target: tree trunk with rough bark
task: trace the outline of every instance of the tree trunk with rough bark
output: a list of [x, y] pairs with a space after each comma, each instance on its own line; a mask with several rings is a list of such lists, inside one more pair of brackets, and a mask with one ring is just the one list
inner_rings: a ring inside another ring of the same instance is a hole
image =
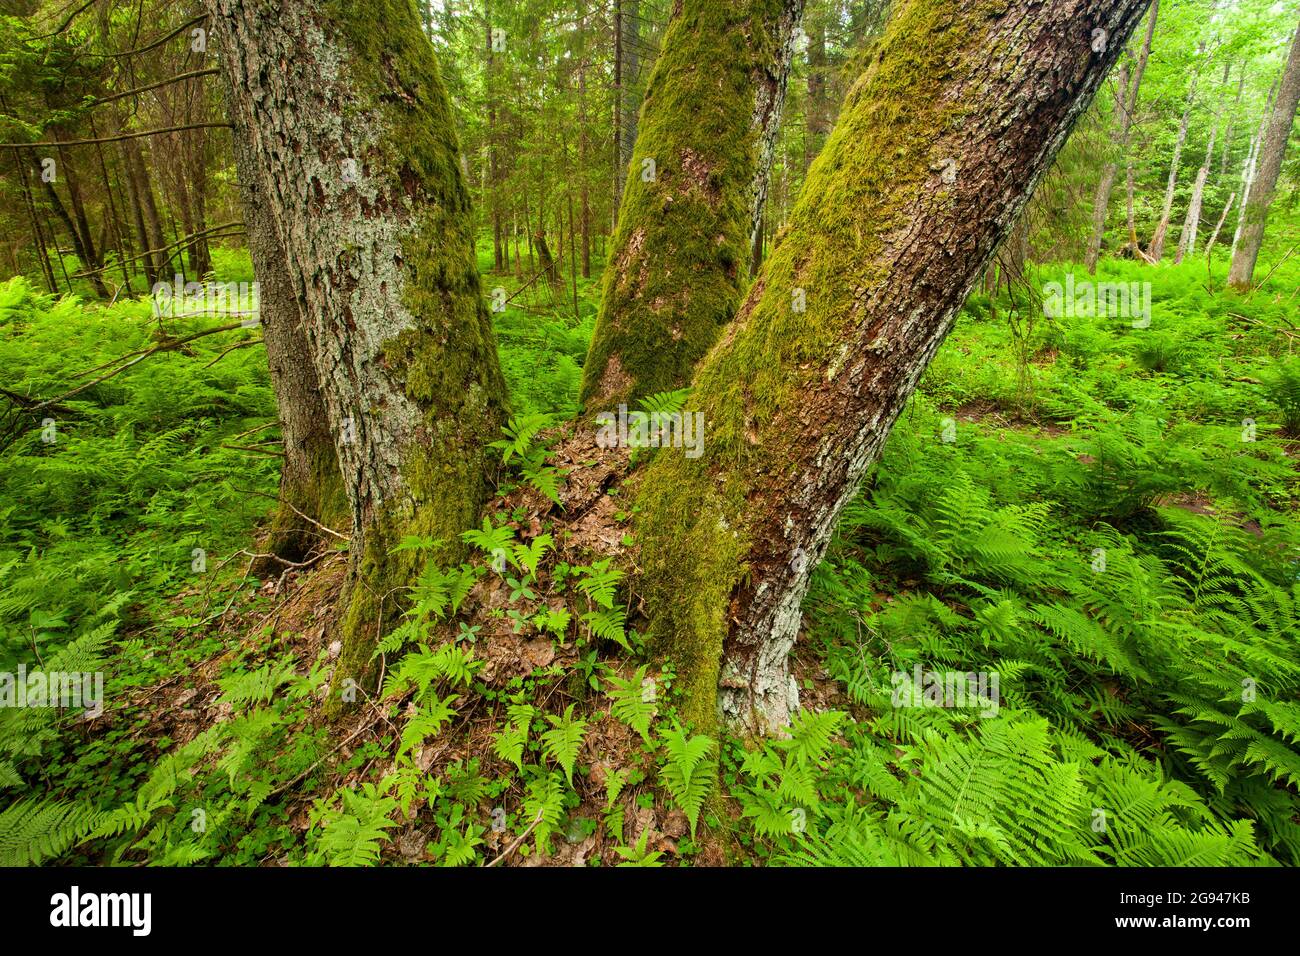
[[1227, 172], [1233, 136], [1235, 122], [1239, 113], [1245, 85], [1247, 61], [1243, 60], [1239, 74], [1239, 80], [1235, 100], [1225, 128], [1218, 178], [1220, 182]]
[[805, 109], [805, 141], [804, 164], [805, 172], [820, 149], [831, 129], [831, 109], [828, 92], [829, 69], [826, 45], [826, 14], [822, 13], [809, 25], [813, 28], [809, 31], [807, 93]]
[[396, 622], [422, 554], [393, 548], [410, 534], [439, 542], [429, 556], [445, 565], [462, 558], [461, 532], [475, 523], [492, 488], [494, 457], [486, 445], [497, 437], [505, 417], [505, 388], [473, 253], [473, 218], [449, 101], [433, 51], [409, 0], [372, 0], [367, 4], [306, 0], [284, 6], [261, 0], [205, 0], [231, 83], [239, 128], [246, 130], [299, 302], [353, 517], [351, 572], [341, 628], [343, 649], [331, 686], [333, 707], [348, 701], [352, 680], [369, 683], [376, 640]]
[[1291, 45], [1287, 63], [1266, 133], [1259, 148], [1257, 169], [1253, 183], [1243, 207], [1244, 215], [1229, 274], [1229, 284], [1238, 289], [1249, 288], [1262, 244], [1269, 208], [1273, 200], [1284, 155], [1300, 99], [1300, 27], [1298, 27]]
[[[730, 5], [707, 0], [683, 0], [666, 34], [647, 91], [594, 333], [585, 364], [581, 399], [589, 413], [687, 384], [693, 369], [734, 314], [745, 287], [756, 230], [760, 225], [796, 28], [802, 16], [803, 0], [745, 0]], [[753, 104], [751, 110], [736, 109], [737, 102]]]
[[[237, 128], [232, 138], [243, 201], [243, 213], [249, 249], [258, 286], [259, 318], [277, 408], [283, 449], [278, 505], [272, 518], [266, 553], [290, 561], [300, 561], [318, 544], [329, 543], [330, 534], [322, 528], [347, 528], [350, 517], [329, 420], [304, 325], [302, 313], [256, 163], [250, 154], [248, 133]], [[266, 559], [256, 562], [252, 571], [262, 576], [283, 570], [277, 561]]]
[[173, 265], [170, 252], [164, 248], [167, 244], [148, 169], [138, 138], [124, 140], [124, 146], [135, 184], [135, 189], [146, 226], [148, 240], [144, 250], [154, 250], [154, 268], [158, 282], [171, 282]]
[[[721, 718], [751, 732], [773, 731], [787, 722], [799, 696], [787, 660], [800, 626], [802, 598], [845, 504], [852, 499], [919, 378], [949, 330], [962, 301], [990, 260], [1140, 20], [1148, 0], [902, 0], [857, 83], [790, 216], [789, 224], [733, 323], [697, 371], [687, 410], [704, 414], [705, 452], [695, 459], [669, 448], [658, 453], [638, 494], [643, 593], [652, 611], [651, 637], [676, 663], [685, 716], [707, 726]], [[1104, 30], [1109, 41], [1097, 52], [1090, 43], [1094, 30]]]
[[1242, 202], [1239, 207], [1237, 222], [1234, 231], [1231, 248], [1231, 260], [1236, 262], [1238, 246], [1245, 226], [1245, 215], [1251, 194], [1256, 182], [1259, 156], [1268, 128], [1277, 87], [1276, 81], [1269, 91], [1256, 133], [1251, 140], [1246, 158], [1243, 164], [1241, 179], [1241, 190]]

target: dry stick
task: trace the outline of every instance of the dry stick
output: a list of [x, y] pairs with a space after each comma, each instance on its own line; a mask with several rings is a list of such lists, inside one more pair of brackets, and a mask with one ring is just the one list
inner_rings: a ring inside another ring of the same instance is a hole
[[266, 553], [254, 553], [245, 549], [241, 549], [239, 553], [244, 554], [257, 559], [272, 559], [291, 568], [304, 568], [316, 563], [331, 553], [327, 551], [322, 552], [316, 556], [303, 562], [294, 562], [277, 555]]
[[82, 53], [83, 56], [90, 56], [108, 59], [115, 59], [129, 57], [155, 49], [190, 28], [207, 19], [207, 13], [203, 13], [181, 25], [162, 37], [143, 46], [126, 51], [110, 53], [101, 53], [90, 51]]
[[227, 355], [236, 350], [263, 344], [264, 339], [258, 338], [234, 343], [225, 349], [203, 367], [206, 369], [213, 366]]
[[[196, 626], [200, 627], [222, 618], [228, 613], [234, 602], [250, 575], [255, 558], [250, 558], [249, 562], [244, 573], [239, 582], [232, 591], [230, 598], [226, 605], [219, 613], [199, 622]], [[222, 566], [230, 560], [228, 558], [226, 562], [222, 562]], [[242, 552], [236, 552], [237, 555]]]
[[[1286, 336], [1290, 341], [1300, 337], [1300, 331], [1293, 329], [1287, 329], [1272, 325], [1247, 316], [1235, 313], [1229, 313], [1233, 317], [1266, 329], [1276, 334], [1281, 334]], [[1247, 381], [1244, 379], [1234, 379], [1234, 381]]]
[[315, 770], [352, 740], [366, 730], [373, 730], [374, 726], [372, 722], [371, 724], [364, 724], [342, 741], [327, 754], [296, 777], [277, 788], [267, 795], [266, 800], [268, 800], [304, 779]]
[[278, 420], [265, 423], [261, 425], [255, 426], [237, 435], [232, 437], [232, 440], [237, 440], [248, 436], [256, 432], [264, 430], [273, 426], [277, 426], [280, 424]]
[[[303, 513], [289, 502], [283, 502], [300, 517], [325, 532], [344, 541], [351, 541], [350, 536], [328, 527]], [[277, 496], [251, 489], [235, 489], [243, 493], [248, 493], [267, 498], [273, 501], [282, 501]]]
[[46, 141], [22, 143], [0, 143], [0, 148], [21, 149], [44, 147], [88, 145], [121, 141], [194, 129], [213, 128], [233, 128], [233, 124], [222, 122], [188, 124], [149, 130], [122, 133], [112, 136], [63, 141]]
[[1250, 293], [1247, 297], [1248, 302], [1260, 288], [1265, 285], [1278, 268], [1287, 261], [1296, 250], [1298, 244], [1293, 244], [1287, 252], [1269, 271], [1264, 278], [1252, 288]]
[[[261, 454], [270, 457], [283, 457], [283, 451], [277, 452], [271, 452], [263, 451], [260, 446], [256, 445], [250, 446], [221, 444], [219, 447], [230, 450], [246, 451], [252, 453]], [[279, 444], [279, 442], [272, 442], [264, 444]]]
[[31, 37], [28, 41], [40, 41], [50, 39], [65, 31], [71, 24], [75, 18], [95, 4], [99, 0], [88, 0], [88, 1], [68, 15], [61, 25], [52, 32], [44, 35]]
[[1210, 271], [1210, 263], [1212, 251], [1222, 227], [1237, 195], [1235, 191], [1231, 193], [1213, 233], [1212, 234], [1206, 248], [1207, 275]]
[[[234, 235], [244, 229], [244, 223], [239, 221], [231, 221], [189, 234], [173, 242], [156, 249], [151, 249], [120, 261], [123, 265], [157, 253], [164, 252], [185, 244], [197, 238], [228, 229], [235, 230], [228, 235]], [[74, 274], [73, 278], [87, 277], [110, 268], [110, 264]], [[220, 238], [229, 237], [224, 233]]]
[[172, 351], [187, 343], [204, 336], [246, 327], [243, 323], [236, 323], [203, 331], [181, 338], [163, 342], [146, 350], [125, 364], [60, 396], [40, 402], [30, 408], [37, 409], [44, 408], [56, 403], [62, 402], [91, 387], [117, 375], [148, 357], [159, 352]]
[[524, 832], [494, 860], [486, 864], [485, 868], [495, 866], [516, 849], [540, 823], [543, 817], [544, 808], [540, 808], [534, 820]]
[[163, 80], [110, 95], [86, 104], [83, 108], [88, 109], [123, 98], [145, 92], [185, 80], [220, 73], [220, 68], [209, 68], [180, 74]]
[[509, 303], [521, 293], [527, 289], [539, 278], [549, 270], [543, 269], [537, 273], [504, 301], [503, 305]]

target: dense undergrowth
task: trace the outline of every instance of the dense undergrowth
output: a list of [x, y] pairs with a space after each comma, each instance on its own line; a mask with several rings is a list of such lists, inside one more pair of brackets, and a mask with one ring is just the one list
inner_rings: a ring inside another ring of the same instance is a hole
[[[1296, 270], [1246, 298], [1209, 284], [1204, 265], [1160, 269], [1109, 261], [1102, 279], [1155, 283], [1150, 328], [1120, 317], [1047, 319], [1027, 292], [972, 297], [816, 574], [796, 663], [805, 707], [787, 738], [756, 745], [708, 738], [676, 723], [671, 663], [644, 658], [627, 575], [582, 546], [577, 529], [548, 504], [565, 476], [549, 456], [545, 427], [574, 413], [598, 279], [552, 289], [512, 276], [484, 280], [515, 295], [494, 318], [516, 417], [499, 450], [514, 476], [481, 529], [466, 535], [477, 556], [461, 568], [429, 567], [413, 589], [411, 612], [384, 643], [385, 685], [354, 723], [323, 725], [315, 707], [333, 657], [314, 617], [279, 626], [267, 611], [313, 580], [307, 570], [279, 582], [248, 579], [245, 551], [274, 491], [274, 459], [262, 453], [275, 412], [260, 349], [227, 350], [244, 330], [161, 353], [67, 401], [51, 444], [34, 421], [0, 457], [0, 666], [105, 672], [105, 715], [0, 708], [0, 862], [371, 864], [377, 862], [741, 863], [1242, 865], [1300, 862], [1300, 564], [1293, 437], [1300, 436], [1300, 362], [1287, 355]], [[0, 288], [0, 348], [11, 392], [48, 397], [76, 386], [75, 374], [149, 344], [159, 325], [142, 302], [100, 308], [48, 300], [17, 279]], [[635, 554], [630, 514], [616, 482], [605, 496], [618, 551]], [[161, 707], [199, 708], [185, 733], [159, 732]], [[319, 561], [316, 580], [337, 573], [336, 552]], [[1034, 285], [1063, 278], [1048, 267]]]

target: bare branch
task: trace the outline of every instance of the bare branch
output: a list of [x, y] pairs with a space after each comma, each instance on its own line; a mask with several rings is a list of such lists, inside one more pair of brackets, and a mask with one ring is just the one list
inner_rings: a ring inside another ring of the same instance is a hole
[[220, 72], [219, 68], [210, 68], [181, 74], [156, 82], [107, 96], [84, 105], [82, 109], [88, 109], [123, 98], [189, 79], [210, 75], [214, 75]]
[[113, 136], [61, 141], [44, 141], [25, 143], [0, 143], [0, 148], [19, 149], [89, 145], [114, 142], [193, 129], [210, 128], [232, 128], [232, 124], [223, 122], [207, 122], [117, 134]]

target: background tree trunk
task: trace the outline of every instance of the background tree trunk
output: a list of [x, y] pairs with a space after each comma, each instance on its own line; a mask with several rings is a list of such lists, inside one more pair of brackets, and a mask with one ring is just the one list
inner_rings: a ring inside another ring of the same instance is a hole
[[613, 0], [613, 127], [612, 131], [613, 157], [613, 193], [611, 229], [617, 229], [619, 212], [638, 129], [639, 101], [633, 93], [640, 69], [640, 48], [642, 41], [640, 0]]
[[1267, 131], [1259, 151], [1258, 166], [1254, 182], [1245, 201], [1240, 238], [1235, 248], [1228, 281], [1234, 288], [1245, 289], [1250, 286], [1263, 239], [1269, 209], [1274, 197], [1284, 154], [1300, 99], [1300, 27], [1298, 27], [1291, 45], [1287, 63]]
[[[677, 664], [686, 717], [711, 725], [717, 717], [756, 733], [784, 726], [798, 700], [787, 659], [801, 623], [800, 603], [845, 504], [850, 501], [975, 280], [981, 274], [1142, 16], [1147, 0], [1012, 0], [992, 6], [980, 0], [903, 0], [863, 75], [851, 91], [828, 143], [813, 167], [787, 227], [734, 322], [697, 372], [687, 409], [706, 416], [705, 454], [693, 460], [675, 450], [660, 450], [639, 494], [644, 593], [653, 611], [651, 637]], [[1092, 30], [1105, 29], [1110, 41], [1100, 53], [1088, 46]], [[803, 291], [807, 310], [795, 308]]]
[[1148, 249], [1149, 260], [1154, 263], [1161, 261], [1171, 216], [1183, 148], [1186, 140], [1195, 98], [1197, 83], [1194, 77], [1181, 120], [1174, 147], [1159, 221], [1153, 233]]
[[1250, 197], [1256, 183], [1259, 157], [1272, 115], [1272, 108], [1277, 88], [1276, 82], [1269, 91], [1264, 109], [1260, 117], [1257, 130], [1250, 143], [1247, 155], [1243, 164], [1240, 190], [1242, 198], [1231, 246], [1231, 259], [1236, 262], [1238, 246], [1245, 226], [1245, 216]]
[[505, 416], [505, 389], [474, 258], [472, 215], [446, 90], [413, 6], [405, 0], [376, 0], [364, 5], [308, 0], [274, 9], [256, 0], [207, 0], [211, 27], [219, 39], [241, 130], [246, 130], [299, 301], [352, 512], [352, 571], [342, 626], [343, 650], [332, 684], [336, 706], [349, 678], [367, 679], [375, 641], [395, 621], [422, 555], [393, 549], [407, 534], [439, 541], [431, 556], [445, 565], [464, 554], [458, 533], [476, 522], [492, 487], [493, 454], [485, 445], [497, 437]]
[[1085, 259], [1089, 273], [1094, 273], [1099, 259], [1112, 190], [1118, 173], [1120, 159], [1127, 152], [1132, 121], [1142, 80], [1149, 57], [1158, 15], [1159, 0], [1152, 3], [1146, 34], [1130, 78], [1127, 70], [1120, 71], [1116, 94], [1116, 107], [1119, 125], [1114, 138], [1116, 155], [1104, 168], [1094, 200], [1092, 231]]
[[[684, 385], [696, 364], [734, 314], [746, 280], [755, 231], [759, 228], [796, 28], [802, 15], [803, 0], [748, 0], [726, 5], [707, 0], [684, 0], [668, 31], [649, 83], [615, 239], [604, 278], [602, 301], [585, 365], [581, 399], [589, 411]], [[753, 102], [752, 113], [736, 110], [737, 101]]]
[[1186, 255], [1194, 255], [1200, 219], [1203, 209], [1204, 193], [1213, 160], [1217, 134], [1222, 119], [1226, 92], [1226, 85], [1230, 77], [1231, 63], [1225, 63], [1221, 88], [1211, 129], [1204, 160], [1198, 171], [1193, 187], [1185, 220], [1180, 232], [1178, 248], [1175, 259], [1175, 264], [1180, 264]]

